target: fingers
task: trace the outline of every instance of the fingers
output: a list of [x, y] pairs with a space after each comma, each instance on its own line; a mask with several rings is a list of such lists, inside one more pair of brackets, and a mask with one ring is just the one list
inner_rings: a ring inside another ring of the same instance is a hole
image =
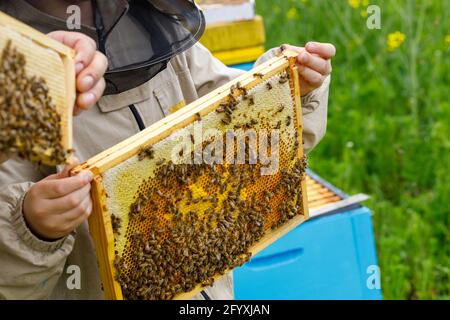
[[81, 202], [75, 207], [59, 216], [64, 219], [67, 229], [72, 230], [78, 227], [83, 221], [89, 217], [92, 211], [92, 201], [89, 195], [83, 198]]
[[55, 178], [54, 180], [43, 180], [40, 188], [36, 188], [39, 197], [47, 199], [53, 199], [60, 198], [82, 188], [87, 185], [92, 181], [93, 176], [90, 171], [84, 171], [77, 175], [77, 176], [60, 179]]
[[74, 49], [76, 53], [75, 60], [75, 67], [77, 76], [76, 83], [78, 94], [73, 114], [78, 115], [82, 110], [86, 110], [95, 105], [97, 101], [101, 98], [105, 88], [105, 81], [103, 76], [107, 69], [108, 63], [105, 55], [97, 51], [96, 41], [81, 33], [76, 32], [58, 31], [47, 34], [52, 38]]
[[83, 70], [87, 66], [91, 63], [95, 56], [96, 52], [96, 44], [94, 40], [87, 36], [81, 33], [75, 32], [55, 31], [47, 34], [52, 38], [70, 47], [76, 51], [75, 61], [77, 74]]
[[103, 78], [103, 76], [107, 69], [108, 63], [106, 58], [101, 52], [96, 52], [92, 61], [86, 68], [82, 70], [82, 71], [77, 78], [77, 88], [79, 92], [86, 92], [92, 89], [98, 81]]
[[66, 220], [68, 224], [68, 230], [74, 230], [90, 216], [92, 212], [93, 204], [92, 206], [92, 201], [90, 197], [88, 197], [84, 199], [84, 200], [80, 205], [80, 206], [70, 211], [63, 215]]
[[23, 203], [23, 214], [31, 231], [37, 236], [45, 240], [50, 239], [57, 239], [67, 235], [79, 226], [90, 214], [92, 210], [92, 202], [90, 196], [91, 182], [93, 178], [93, 174], [89, 171], [83, 171], [75, 177], [67, 177], [73, 165], [65, 167], [61, 173], [53, 175], [34, 184], [25, 195]]
[[[42, 223], [41, 228], [46, 228], [46, 237], [49, 239], [57, 239], [63, 237], [67, 235], [80, 226], [90, 215], [92, 211], [92, 202], [90, 197], [85, 197], [80, 203], [79, 205], [65, 213], [59, 214], [52, 212], [51, 218], [44, 219], [45, 214], [42, 215]], [[51, 206], [49, 210], [54, 210], [53, 206]]]
[[303, 79], [305, 81], [313, 87], [318, 87], [323, 83], [324, 77], [322, 74], [308, 67], [301, 65], [300, 65], [298, 70], [300, 75]]
[[303, 96], [322, 85], [325, 79], [332, 71], [331, 59], [336, 53], [336, 49], [332, 44], [326, 43], [310, 42], [304, 47], [306, 48], [292, 46], [287, 44], [281, 46], [282, 51], [289, 49], [298, 53], [297, 59], [298, 71], [300, 76], [301, 90], [301, 95]]
[[335, 46], [329, 43], [308, 42], [305, 47], [305, 48], [308, 52], [312, 54], [316, 54], [325, 59], [330, 59], [335, 56], [336, 52], [336, 50]]
[[330, 60], [327, 60], [322, 58], [318, 56], [313, 55], [307, 52], [304, 52], [300, 54], [299, 53], [298, 60], [300, 64], [309, 68], [325, 76], [330, 74], [332, 70], [331, 64]]
[[42, 181], [59, 179], [67, 177], [69, 177], [69, 174], [70, 170], [77, 166], [80, 162], [78, 158], [74, 156], [73, 155], [71, 164], [65, 165], [63, 171], [48, 176], [43, 179], [42, 180]]
[[71, 170], [80, 164], [80, 163], [79, 159], [75, 156], [72, 156], [72, 162], [69, 164], [64, 166], [64, 170], [59, 173], [59, 177], [62, 178], [69, 177], [70, 175], [70, 170]]
[[52, 212], [56, 214], [66, 213], [80, 207], [85, 199], [90, 199], [90, 193], [91, 187], [89, 183], [81, 188], [69, 194], [59, 198], [47, 200], [52, 202]]
[[96, 102], [100, 99], [105, 89], [106, 85], [104, 78], [101, 78], [88, 92], [84, 93], [79, 93], [77, 97], [76, 103], [76, 107], [74, 110], [74, 115], [79, 115], [83, 109], [84, 110], [89, 109], [90, 107], [94, 106]]
[[279, 48], [283, 51], [287, 50], [291, 50], [300, 54], [304, 52], [305, 52], [305, 48], [301, 47], [293, 46], [288, 44], [284, 44]]
[[86, 110], [92, 107], [101, 97], [104, 91], [106, 84], [103, 76], [107, 69], [108, 65], [106, 57], [102, 54], [97, 52], [90, 65], [85, 68], [79, 75], [77, 78], [77, 90], [80, 92], [77, 96], [76, 105], [74, 109], [74, 115], [78, 115], [82, 110]]

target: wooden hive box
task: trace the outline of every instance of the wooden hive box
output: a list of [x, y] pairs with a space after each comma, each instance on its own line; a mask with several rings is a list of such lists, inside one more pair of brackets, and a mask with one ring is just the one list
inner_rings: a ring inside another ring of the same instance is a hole
[[[92, 193], [94, 208], [89, 221], [90, 229], [96, 248], [106, 299], [186, 299], [192, 297], [221, 276], [236, 267], [307, 219], [308, 215], [305, 177], [304, 170], [306, 165], [302, 145], [302, 127], [300, 89], [296, 63], [296, 52], [286, 52], [281, 56], [274, 58], [156, 123], [145, 130], [92, 158], [72, 171], [74, 175], [82, 170], [91, 170], [94, 174]], [[243, 158], [239, 158], [239, 146], [244, 146]], [[210, 164], [209, 154], [219, 164]], [[275, 157], [270, 161], [261, 152]], [[228, 143], [227, 133], [236, 144]], [[245, 159], [240, 163], [232, 164], [232, 160]], [[262, 136], [271, 142], [266, 145]], [[277, 167], [272, 166], [278, 158]], [[255, 153], [260, 157], [255, 162]]]
[[[26, 78], [32, 78], [34, 85], [41, 85], [44, 81], [48, 91], [48, 96], [59, 115], [59, 120], [55, 122], [59, 128], [48, 128], [49, 132], [57, 129], [59, 138], [55, 143], [59, 143], [62, 150], [68, 153], [65, 162], [68, 162], [72, 147], [72, 113], [76, 96], [75, 79], [74, 51], [57, 41], [50, 38], [44, 34], [9, 16], [0, 11], [0, 53], [3, 52], [0, 62], [4, 64], [5, 51], [16, 52], [17, 56], [21, 56]], [[33, 154], [30, 160], [52, 165], [60, 164], [60, 160], [55, 162], [52, 148], [43, 149], [39, 147], [38, 139], [46, 140], [44, 136], [24, 137], [24, 133], [36, 122], [34, 117], [38, 112], [39, 107], [35, 100], [27, 100], [29, 119], [11, 117], [10, 107], [11, 102], [6, 101], [6, 97], [2, 94], [0, 106], [2, 134], [8, 134], [14, 136], [17, 142], [7, 150], [0, 151], [11, 153], [26, 153], [33, 149]], [[25, 120], [21, 127], [17, 128], [12, 122]], [[10, 82], [0, 82], [2, 92]], [[14, 70], [13, 73], [17, 74], [21, 70]], [[2, 64], [3, 68], [11, 68]], [[19, 93], [23, 95], [24, 91]]]

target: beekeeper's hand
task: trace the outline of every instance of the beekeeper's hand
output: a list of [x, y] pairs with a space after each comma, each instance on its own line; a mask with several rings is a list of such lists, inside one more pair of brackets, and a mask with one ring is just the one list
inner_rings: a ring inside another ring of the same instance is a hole
[[82, 110], [86, 110], [95, 105], [97, 101], [101, 98], [105, 88], [105, 81], [103, 77], [108, 65], [107, 58], [101, 52], [97, 51], [96, 41], [81, 33], [64, 31], [56, 31], [47, 34], [52, 38], [70, 47], [75, 50], [76, 54], [75, 58], [77, 79], [76, 77], [77, 97], [74, 109], [74, 115], [78, 115]]
[[328, 43], [308, 42], [305, 47], [297, 47], [289, 45], [283, 45], [281, 50], [288, 49], [298, 52], [299, 54], [297, 58], [300, 81], [301, 95], [303, 96], [321, 86], [327, 76], [331, 74], [332, 71], [331, 60], [336, 54], [336, 50], [334, 45]]
[[84, 171], [77, 175], [72, 177], [69, 176], [69, 172], [77, 163], [77, 162], [67, 167], [60, 173], [49, 176], [33, 185], [26, 194], [23, 203], [23, 215], [28, 226], [35, 235], [43, 240], [51, 241], [61, 238], [69, 234], [85, 221], [90, 216], [92, 209], [92, 204], [90, 193], [92, 177], [92, 173], [88, 171]]

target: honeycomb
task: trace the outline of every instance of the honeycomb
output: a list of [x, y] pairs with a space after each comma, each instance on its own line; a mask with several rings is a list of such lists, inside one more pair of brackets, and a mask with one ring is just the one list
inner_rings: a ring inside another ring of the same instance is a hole
[[54, 45], [54, 41], [35, 30], [0, 12], [0, 153], [16, 154], [22, 158], [49, 165], [54, 165], [68, 162], [73, 151], [71, 147], [71, 126], [70, 122], [75, 92], [74, 79], [66, 80], [74, 71], [72, 56], [67, 55], [70, 49], [65, 47], [61, 50], [62, 44]]
[[[171, 299], [179, 294], [191, 291], [198, 285], [207, 286], [213, 284], [215, 277], [242, 264], [251, 257], [251, 249], [263, 236], [282, 225], [295, 216], [303, 214], [303, 197], [301, 185], [307, 160], [300, 156], [301, 136], [292, 89], [293, 85], [286, 70], [265, 80], [251, 88], [231, 87], [231, 93], [218, 108], [149, 147], [144, 147], [135, 155], [102, 173], [102, 183], [106, 192], [104, 208], [112, 218], [116, 258], [114, 264], [116, 278], [126, 299]], [[210, 155], [217, 163], [210, 163]]]

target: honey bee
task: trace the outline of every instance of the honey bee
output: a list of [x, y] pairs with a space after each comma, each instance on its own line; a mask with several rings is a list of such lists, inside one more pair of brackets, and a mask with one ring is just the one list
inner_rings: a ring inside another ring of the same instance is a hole
[[292, 120], [291, 116], [287, 116], [286, 119], [286, 126], [290, 126], [292, 121]]
[[222, 103], [216, 110], [215, 109], [216, 113], [221, 113], [225, 112], [225, 107], [228, 105], [222, 105]]
[[221, 120], [223, 124], [228, 125], [231, 123], [231, 119], [229, 117], [225, 117], [221, 119]]
[[119, 229], [120, 231], [122, 221], [121, 218], [113, 214], [111, 214], [111, 220], [113, 231], [115, 234], [120, 235]]
[[253, 76], [261, 79], [265, 76], [261, 73], [254, 73]]
[[139, 161], [140, 161], [144, 160], [145, 156], [145, 150], [143, 148], [139, 148], [138, 157]]
[[272, 84], [269, 82], [267, 82], [266, 85], [267, 89], [270, 90], [273, 88]]
[[214, 278], [210, 277], [211, 278], [208, 278], [201, 282], [202, 287], [207, 287], [213, 285], [214, 281]]
[[286, 83], [289, 79], [289, 75], [286, 71], [286, 73], [282, 74], [279, 79], [279, 83], [282, 84]]
[[138, 160], [141, 161], [145, 159], [145, 158], [152, 159], [153, 159], [154, 155], [154, 151], [152, 146], [145, 147], [147, 148], [140, 147], [138, 154]]
[[285, 106], [281, 103], [279, 107], [280, 108], [278, 108], [276, 113], [280, 113], [284, 110]]

